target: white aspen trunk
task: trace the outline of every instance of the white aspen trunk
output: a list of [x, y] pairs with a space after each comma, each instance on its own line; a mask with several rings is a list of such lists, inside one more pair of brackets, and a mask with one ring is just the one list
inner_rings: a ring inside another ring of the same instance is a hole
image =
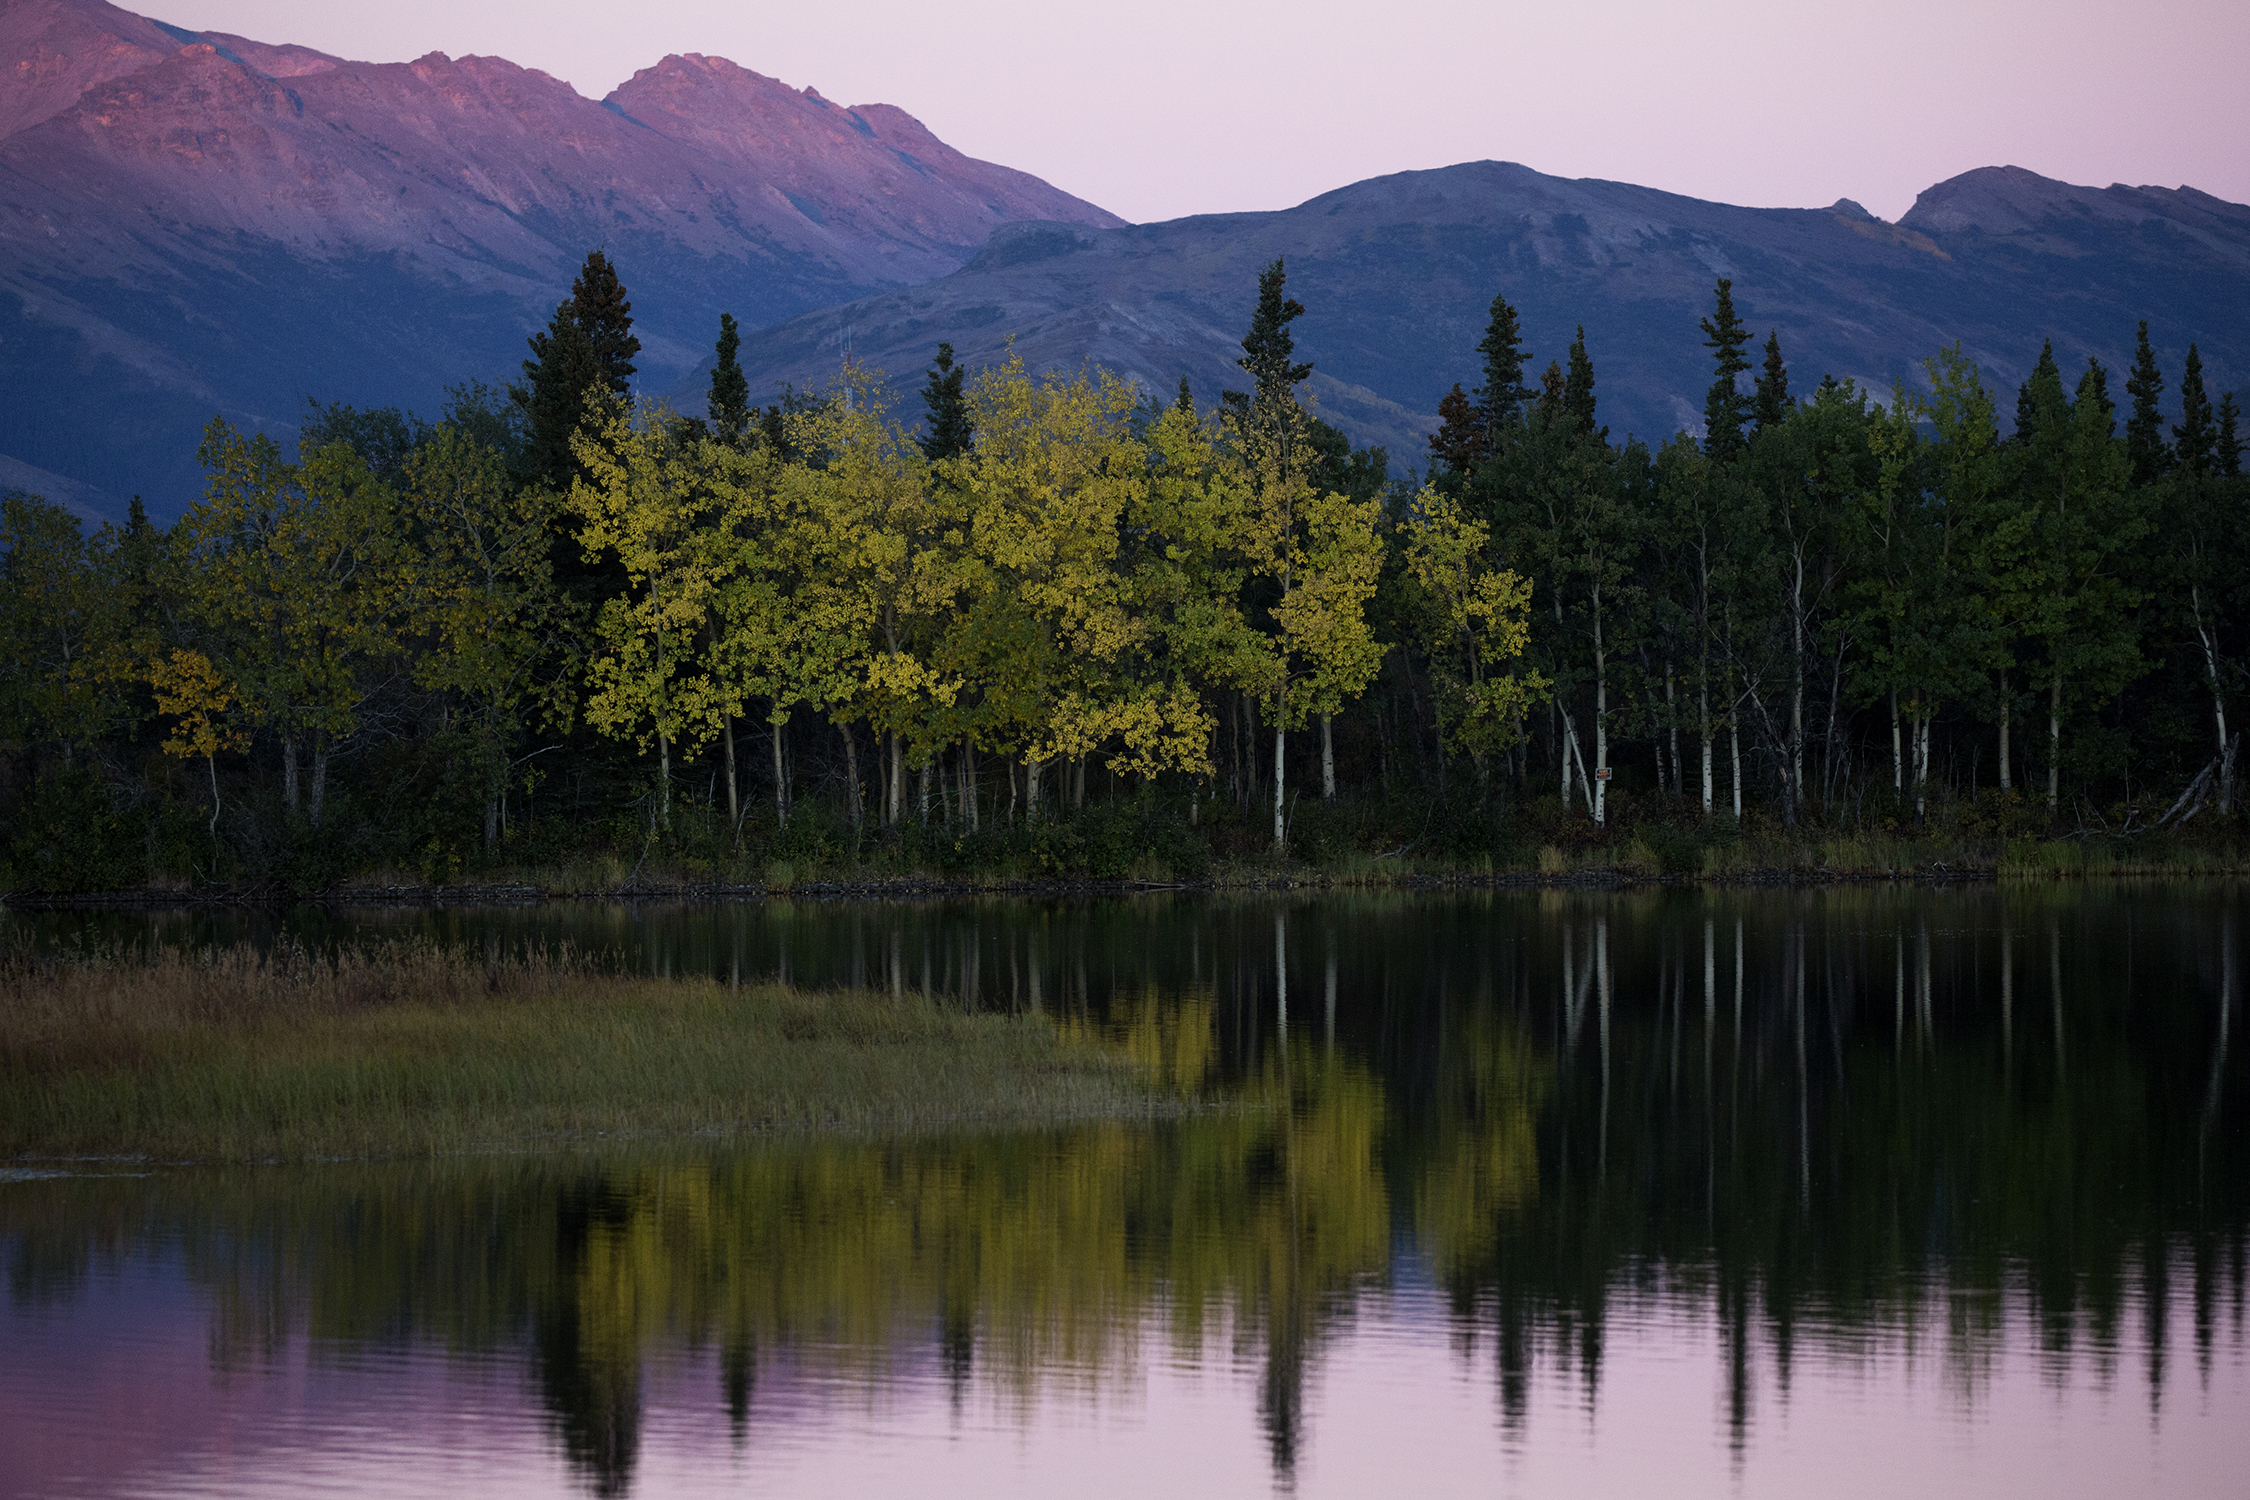
[[1285, 731], [1277, 724], [1274, 734], [1273, 816], [1274, 843], [1277, 853], [1286, 851], [1286, 824], [1284, 800], [1285, 770]]
[[292, 815], [299, 809], [300, 797], [297, 745], [295, 735], [284, 735], [281, 740], [283, 763], [283, 784], [285, 807]]
[[1596, 760], [1593, 801], [1593, 819], [1598, 828], [1606, 825], [1606, 790], [1608, 782], [1608, 744], [1606, 730], [1606, 676], [1603, 670], [1600, 655], [1597, 651], [1597, 700], [1595, 716]]
[[1594, 823], [1598, 827], [1605, 827], [1608, 772], [1606, 665], [1603, 640], [1599, 584], [1592, 591], [1596, 688], [1595, 730], [1596, 746], [1596, 768], [1592, 802]]
[[733, 717], [729, 713], [723, 715], [724, 760], [730, 826], [739, 830], [740, 820]]
[[1026, 822], [1036, 821], [1039, 815], [1041, 798], [1041, 763], [1036, 756], [1027, 756], [1024, 763], [1025, 777]]
[[2062, 684], [2059, 670], [2052, 683], [2050, 703], [2050, 747], [2048, 771], [2047, 805], [2051, 816], [2057, 815], [2059, 805], [2059, 750], [2061, 731]]
[[669, 827], [671, 774], [668, 736], [659, 729], [658, 736], [660, 752], [659, 818], [661, 827], [668, 831]]
[[1323, 712], [1321, 719], [1322, 783], [1324, 801], [1333, 802], [1336, 794], [1331, 722], [1331, 715]]
[[1561, 798], [1563, 807], [1567, 811], [1573, 786], [1573, 752], [1575, 748], [1575, 736], [1568, 714], [1556, 703], [1551, 706], [1551, 711], [1565, 730], [1559, 756], [1561, 763]]
[[846, 767], [847, 815], [854, 829], [859, 830], [863, 821], [863, 801], [856, 755], [856, 739], [848, 723], [838, 725], [844, 743]]
[[1699, 701], [1699, 717], [1701, 810], [1706, 819], [1714, 812], [1714, 747], [1710, 719], [1708, 686], [1707, 681], [1700, 686]]
[[903, 815], [903, 780], [904, 774], [903, 747], [895, 730], [889, 737], [889, 774], [888, 778], [885, 821], [887, 826], [895, 828], [901, 823]]
[[1914, 728], [1915, 751], [1914, 790], [1917, 821], [1926, 819], [1926, 794], [1929, 759], [1929, 716], [1917, 715]]
[[783, 735], [784, 725], [776, 720], [771, 726], [772, 765], [777, 822], [778, 827], [786, 828], [789, 816], [789, 802], [784, 757]]
[[1575, 763], [1577, 781], [1590, 817], [1593, 813], [1593, 780], [1587, 773], [1574, 719], [1567, 711], [1561, 717], [1565, 732], [1565, 746], [1566, 764]]
[[215, 836], [221, 809], [219, 785], [216, 775], [215, 755], [207, 755], [207, 762], [213, 799], [213, 809], [209, 826], [210, 833]]
[[931, 765], [927, 761], [917, 770], [918, 784], [919, 818], [924, 827], [928, 826], [931, 804]]
[[1743, 815], [1743, 794], [1739, 728], [1738, 724], [1730, 722], [1729, 728], [1731, 761], [1732, 807], [1733, 818], [1739, 824]]
[[1891, 743], [1893, 752], [1894, 791], [1894, 806], [1902, 802], [1904, 789], [1903, 756], [1897, 694], [1895, 689], [1889, 694]]
[[[2216, 645], [2212, 628], [2205, 625], [2200, 604], [2200, 588], [2191, 585], [2191, 598], [2196, 626], [2205, 656], [2208, 681], [2212, 696], [2218, 754], [2224, 759], [2229, 739]], [[2220, 810], [2223, 814], [2230, 810], [2223, 799]]]
[[1791, 614], [1793, 635], [1791, 731], [1790, 736], [1791, 766], [1788, 804], [1792, 814], [1803, 802], [1802, 761], [1803, 757], [1804, 633], [1802, 598], [1803, 564], [1801, 548], [1796, 557], [1793, 577]]

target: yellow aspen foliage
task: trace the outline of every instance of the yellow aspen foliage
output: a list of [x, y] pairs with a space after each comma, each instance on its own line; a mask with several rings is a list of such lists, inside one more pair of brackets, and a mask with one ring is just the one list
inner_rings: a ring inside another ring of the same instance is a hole
[[220, 751], [238, 752], [248, 747], [249, 732], [228, 720], [228, 712], [237, 706], [236, 696], [212, 662], [200, 652], [175, 648], [168, 657], [151, 660], [146, 673], [159, 713], [177, 720], [175, 731], [162, 742], [164, 753], [182, 759], [201, 757], [207, 760], [213, 799], [211, 826], [215, 832], [219, 815], [219, 797], [215, 758]]
[[1419, 612], [1422, 632], [1433, 663], [1440, 728], [1453, 748], [1473, 755], [1507, 748], [1518, 740], [1524, 715], [1551, 691], [1547, 679], [1535, 671], [1501, 671], [1522, 656], [1529, 643], [1532, 582], [1512, 570], [1491, 568], [1485, 560], [1488, 531], [1483, 522], [1464, 515], [1454, 500], [1432, 488], [1423, 489], [1401, 528], [1405, 541], [1404, 562]]

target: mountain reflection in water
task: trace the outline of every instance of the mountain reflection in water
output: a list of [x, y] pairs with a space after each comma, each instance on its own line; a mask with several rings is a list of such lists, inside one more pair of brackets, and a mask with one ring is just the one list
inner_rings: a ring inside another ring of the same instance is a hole
[[[404, 1492], [487, 1463], [497, 1490], [657, 1493], [725, 1486], [825, 1493], [914, 1482], [919, 1492], [1229, 1492], [1245, 1481], [1337, 1494], [1420, 1481], [1437, 1489], [1942, 1490], [2215, 1493], [2250, 1459], [2244, 1306], [2250, 1167], [2239, 1047], [2241, 894], [2230, 890], [1664, 893], [693, 910], [628, 914], [607, 942], [659, 971], [749, 966], [1040, 1011], [1130, 1056], [1197, 1107], [1184, 1118], [888, 1139], [804, 1137], [409, 1164], [182, 1170], [0, 1182], [2, 1492], [251, 1492], [349, 1450], [323, 1482], [343, 1493]], [[543, 908], [448, 934], [499, 941], [566, 936]]]

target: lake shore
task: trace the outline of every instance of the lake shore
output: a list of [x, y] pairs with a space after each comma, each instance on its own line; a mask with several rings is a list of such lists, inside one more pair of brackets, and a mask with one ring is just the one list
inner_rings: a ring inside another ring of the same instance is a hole
[[7, 959], [0, 969], [0, 1160], [96, 1156], [196, 1162], [402, 1157], [654, 1137], [721, 1138], [779, 1128], [920, 1129], [971, 1124], [1142, 1117], [1173, 1110], [1126, 1062], [1038, 1020], [965, 1013], [919, 997], [616, 975], [564, 955], [488, 959], [411, 944], [320, 957], [286, 946], [131, 958]]
[[876, 860], [800, 865], [775, 860], [720, 869], [704, 861], [638, 863], [598, 856], [498, 871], [490, 878], [431, 882], [400, 872], [373, 872], [318, 889], [291, 889], [277, 884], [196, 886], [167, 884], [110, 892], [0, 891], [0, 908], [45, 910], [284, 905], [300, 901], [333, 906], [502, 906], [564, 901], [926, 900], [989, 897], [1056, 899], [1177, 891], [1223, 892], [1300, 889], [1441, 890], [1495, 888], [1739, 887], [2226, 877], [2250, 875], [2250, 852], [2231, 841], [2058, 839], [1966, 840], [1865, 835], [1787, 841], [1768, 836], [1682, 851], [1633, 839], [1574, 848], [1541, 847], [1530, 859], [1459, 860], [1349, 854], [1325, 863], [1232, 860], [1189, 875], [1146, 869], [1116, 878], [1045, 876], [1011, 870], [932, 873], [888, 868]]

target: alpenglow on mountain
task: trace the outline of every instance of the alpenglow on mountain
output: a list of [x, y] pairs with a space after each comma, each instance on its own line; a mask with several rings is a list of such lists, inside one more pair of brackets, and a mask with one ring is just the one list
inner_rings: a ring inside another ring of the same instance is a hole
[[151, 21], [96, 0], [0, 0], [0, 487], [32, 488], [87, 515], [119, 516], [136, 492], [165, 520], [201, 491], [195, 442], [212, 415], [289, 440], [306, 398], [437, 411], [448, 384], [510, 379], [589, 248], [605, 247], [631, 291], [642, 391], [698, 413], [719, 313], [736, 314], [753, 400], [835, 379], [846, 354], [912, 387], [942, 339], [972, 368], [1016, 352], [1040, 370], [1102, 362], [1168, 397], [1184, 373], [1206, 407], [1243, 378], [1235, 365], [1261, 265], [1286, 256], [1312, 398], [1328, 420], [1416, 465], [1446, 387], [1478, 382], [1475, 347], [1496, 291], [1520, 308], [1536, 374], [1585, 325], [1604, 424], [1654, 439], [1697, 425], [1710, 370], [1697, 326], [1722, 275], [1757, 336], [1777, 330], [1800, 393], [1830, 373], [1883, 391], [1955, 339], [2009, 391], [2051, 338], [2068, 366], [2092, 356], [2121, 372], [2141, 317], [2171, 371], [2195, 339], [2215, 391], [2250, 386], [2250, 209], [2185, 188], [2074, 187], [2014, 167], [1982, 169], [1934, 186], [1894, 225], [1843, 199], [1829, 209], [1750, 209], [1487, 161], [1356, 182], [1291, 209], [1132, 225], [1026, 174], [961, 156], [897, 107], [839, 105], [722, 60], [668, 56], [596, 102], [538, 71], [484, 56], [373, 64]]
[[628, 274], [645, 383], [660, 391], [708, 350], [721, 308], [753, 326], [957, 268], [1003, 223], [1034, 218], [1114, 227], [1123, 221], [1030, 175], [963, 156], [892, 105], [843, 106], [713, 57], [666, 56], [597, 103], [550, 76], [497, 58], [429, 55], [405, 64], [369, 64], [219, 33], [193, 33], [92, 0], [5, 0], [0, 35], [0, 484], [45, 490], [62, 502], [97, 489], [96, 509], [146, 491], [154, 514], [173, 515], [200, 487], [192, 454], [210, 416], [288, 435], [306, 397], [434, 409], [449, 382], [510, 377], [588, 250], [602, 244]]

